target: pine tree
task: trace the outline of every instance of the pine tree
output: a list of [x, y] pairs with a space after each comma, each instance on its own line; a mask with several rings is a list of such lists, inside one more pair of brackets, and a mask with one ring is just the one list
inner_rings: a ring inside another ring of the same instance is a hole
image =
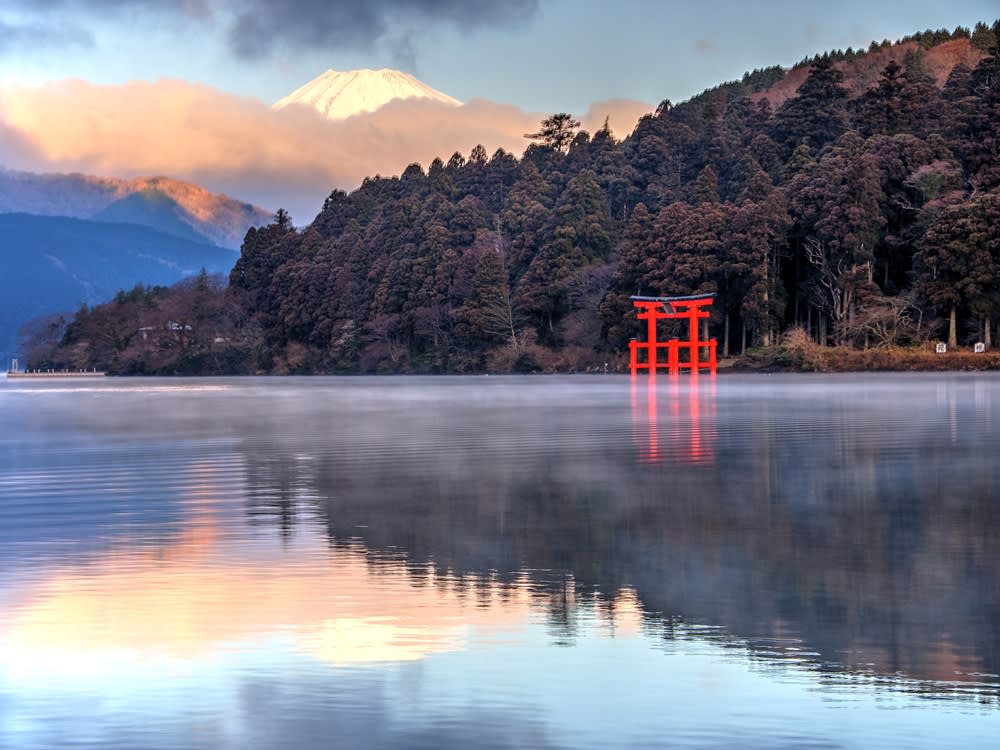
[[993, 221], [1000, 219], [1000, 192], [969, 197], [940, 209], [934, 206], [928, 207], [927, 212], [933, 215], [919, 244], [919, 250], [914, 260], [918, 294], [948, 318], [948, 345], [957, 347], [957, 319], [961, 308], [973, 315], [989, 319], [993, 314], [997, 300], [997, 275], [1000, 270], [1000, 244]]
[[566, 152], [572, 142], [581, 123], [567, 113], [557, 113], [543, 120], [539, 131], [523, 136], [559, 152]]
[[799, 173], [789, 186], [791, 213], [795, 217], [798, 248], [809, 271], [806, 277], [811, 303], [830, 317], [838, 342], [843, 342], [858, 310], [858, 290], [872, 282], [873, 274], [874, 248], [879, 241], [885, 223], [879, 200], [882, 194], [879, 174], [871, 158], [863, 149], [863, 143], [856, 134], [847, 133], [820, 161], [813, 169]]
[[843, 75], [828, 58], [821, 58], [814, 63], [806, 80], [800, 87], [796, 96], [785, 103], [776, 114], [777, 140], [785, 144], [789, 150], [804, 142], [808, 143], [814, 150], [818, 150], [828, 143], [838, 138], [847, 128], [846, 102], [847, 92], [843, 85]]
[[588, 265], [604, 261], [609, 257], [614, 243], [614, 230], [607, 203], [592, 171], [584, 171], [572, 179], [554, 207], [550, 224], [544, 229], [544, 242], [517, 286], [516, 301], [520, 308], [529, 315], [542, 340], [552, 344], [557, 341], [556, 325], [569, 310], [567, 282], [578, 270]]

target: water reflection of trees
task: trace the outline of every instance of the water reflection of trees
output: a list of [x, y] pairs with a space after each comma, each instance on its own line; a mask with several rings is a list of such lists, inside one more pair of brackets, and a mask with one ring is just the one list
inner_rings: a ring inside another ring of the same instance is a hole
[[888, 680], [900, 689], [938, 693], [980, 691], [996, 700], [1000, 658], [1000, 547], [993, 542], [1000, 527], [1000, 471], [990, 451], [994, 428], [979, 403], [932, 399], [920, 418], [857, 401], [855, 392], [819, 411], [801, 402], [772, 400], [698, 405], [702, 434], [710, 436], [710, 459], [667, 450], [656, 463], [636, 439], [653, 434], [661, 449], [679, 446], [677, 425], [691, 418], [689, 393], [675, 401], [661, 393], [656, 414], [664, 422], [636, 428], [635, 413], [607, 422], [597, 434], [585, 423], [497, 412], [487, 434], [471, 428], [464, 415], [369, 414], [348, 432], [327, 432], [321, 451], [311, 442], [320, 429], [247, 446], [251, 512], [292, 532], [295, 518], [321, 522], [334, 546], [361, 539], [373, 560], [404, 557], [415, 581], [431, 572], [467, 587], [516, 585], [526, 573], [537, 596], [545, 602], [556, 642], [572, 642], [580, 611], [611, 607], [622, 588], [636, 591], [649, 630], [673, 638], [678, 622], [719, 624], [757, 659], [800, 662], [835, 676], [848, 670], [859, 679]]

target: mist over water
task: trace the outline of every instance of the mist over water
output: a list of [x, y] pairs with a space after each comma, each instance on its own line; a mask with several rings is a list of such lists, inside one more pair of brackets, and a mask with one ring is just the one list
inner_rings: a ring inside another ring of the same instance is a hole
[[993, 747], [1000, 728], [1000, 523], [1000, 379], [990, 375], [623, 378], [619, 376], [0, 381], [0, 748], [107, 747], [579, 748], [584, 747]]

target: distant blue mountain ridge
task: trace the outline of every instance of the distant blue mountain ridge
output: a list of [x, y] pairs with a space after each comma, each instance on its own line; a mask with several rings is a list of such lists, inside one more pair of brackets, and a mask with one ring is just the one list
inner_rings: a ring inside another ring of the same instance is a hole
[[63, 311], [70, 316], [83, 304], [92, 305], [107, 301], [119, 291], [133, 288], [137, 283], [168, 286], [203, 269], [210, 273], [229, 273], [238, 256], [235, 251], [214, 245], [191, 230], [194, 236], [186, 237], [137, 224], [108, 221], [136, 210], [150, 211], [167, 229], [171, 224], [171, 209], [168, 203], [144, 196], [133, 201], [123, 200], [109, 206], [101, 220], [94, 220], [16, 213], [0, 214], [0, 332], [0, 365], [5, 369], [10, 359], [19, 353], [18, 332], [25, 323], [37, 317]]
[[11, 170], [0, 164], [0, 213], [23, 213], [141, 224], [191, 240], [203, 241], [235, 249], [240, 246], [248, 227], [266, 225], [273, 215], [270, 211], [220, 193], [214, 193], [196, 184], [163, 176], [139, 177], [126, 179], [73, 173], [36, 173]]

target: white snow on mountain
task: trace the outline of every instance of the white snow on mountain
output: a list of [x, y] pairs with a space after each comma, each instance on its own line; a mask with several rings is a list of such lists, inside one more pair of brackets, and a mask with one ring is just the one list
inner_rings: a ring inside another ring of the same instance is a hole
[[392, 100], [416, 98], [427, 99], [454, 106], [461, 106], [461, 102], [423, 83], [412, 76], [402, 72], [385, 68], [378, 70], [365, 69], [341, 72], [330, 69], [274, 104], [273, 108], [280, 109], [293, 104], [305, 104], [313, 107], [332, 120], [342, 120], [355, 115], [375, 111]]

